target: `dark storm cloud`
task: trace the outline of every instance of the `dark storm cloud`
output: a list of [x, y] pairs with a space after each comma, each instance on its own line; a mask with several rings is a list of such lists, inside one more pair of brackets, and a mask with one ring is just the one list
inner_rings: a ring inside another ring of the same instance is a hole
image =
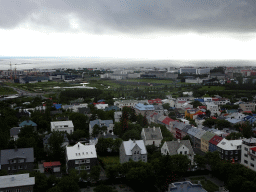
[[38, 27], [46, 26], [58, 30], [67, 31], [72, 29], [69, 19], [74, 16], [78, 18], [80, 22], [82, 30], [87, 31], [92, 31], [98, 33], [104, 32], [110, 30], [129, 33], [141, 33], [166, 32], [185, 31], [208, 32], [254, 32], [256, 28], [256, 5], [255, 0], [95, 0], [91, 1], [81, 0], [0, 0], [0, 28], [13, 28], [22, 23], [28, 22]]

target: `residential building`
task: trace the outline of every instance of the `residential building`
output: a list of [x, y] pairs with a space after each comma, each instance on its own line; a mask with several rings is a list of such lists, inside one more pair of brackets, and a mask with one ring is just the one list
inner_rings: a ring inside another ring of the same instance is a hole
[[218, 105], [216, 105], [213, 103], [206, 103], [207, 105], [207, 110], [209, 110], [210, 111], [212, 116], [216, 115], [214, 114], [220, 115], [220, 113]]
[[15, 141], [19, 138], [18, 135], [20, 133], [21, 127], [14, 127], [10, 129], [10, 137]]
[[153, 113], [154, 113], [155, 108], [154, 107], [153, 105], [147, 105], [140, 103], [139, 103], [135, 105], [134, 108], [136, 115], [139, 115], [140, 114], [144, 116], [145, 115], [149, 115]]
[[164, 115], [164, 109], [162, 105], [153, 105], [154, 107], [154, 112], [159, 114], [160, 115]]
[[31, 126], [34, 127], [34, 131], [37, 131], [37, 124], [30, 120], [27, 120], [23, 121], [23, 122], [19, 124], [19, 127]]
[[67, 132], [68, 134], [72, 134], [74, 131], [74, 126], [72, 121], [53, 121], [55, 122], [51, 122], [51, 130], [52, 132], [55, 131]]
[[147, 152], [145, 144], [143, 140], [133, 140], [129, 139], [129, 141], [123, 141], [119, 149], [120, 163], [124, 163], [130, 161], [128, 160], [132, 160], [136, 162], [139, 161], [147, 162]]
[[114, 114], [114, 118], [115, 122], [120, 122], [122, 115], [122, 111], [115, 111]]
[[158, 98], [156, 99], [148, 100], [148, 103], [151, 105], [155, 104], [162, 105], [162, 100]]
[[92, 167], [98, 164], [97, 155], [95, 145], [85, 145], [79, 142], [73, 146], [70, 147], [66, 146], [66, 173], [70, 173], [69, 172], [71, 169], [82, 170], [90, 171]]
[[91, 136], [93, 132], [93, 128], [96, 124], [100, 127], [106, 126], [107, 128], [107, 132], [111, 133], [113, 130], [114, 125], [113, 120], [105, 120], [97, 119], [93, 121], [90, 121], [89, 126], [89, 133]]
[[32, 148], [17, 148], [15, 149], [11, 149], [1, 150], [0, 153], [1, 154], [0, 159], [0, 167], [2, 170], [6, 170], [8, 173], [9, 174], [14, 174], [21, 170], [33, 171], [34, 167], [34, 149]]
[[233, 161], [240, 162], [241, 158], [241, 153], [242, 139], [240, 140], [228, 140], [224, 138], [222, 141], [217, 144], [218, 150], [220, 154], [222, 160], [227, 160]]
[[179, 70], [180, 74], [184, 73], [191, 74], [196, 74], [197, 73], [197, 69], [195, 68], [180, 68], [180, 72]]
[[187, 134], [190, 136], [192, 143], [192, 144], [194, 148], [199, 146], [196, 145], [196, 140], [195, 135], [199, 132], [200, 132], [201, 129], [196, 128], [192, 127], [192, 128], [188, 130]]
[[149, 145], [154, 145], [158, 147], [159, 147], [163, 138], [160, 127], [155, 127], [151, 128], [143, 128], [141, 133], [141, 137], [143, 140], [146, 146]]
[[60, 161], [57, 161], [53, 162], [43, 162], [44, 172], [45, 173], [60, 173], [61, 171], [61, 165]]
[[245, 103], [240, 103], [239, 106], [243, 111], [255, 111], [255, 103], [243, 102]]
[[211, 152], [218, 151], [218, 146], [217, 148], [218, 143], [220, 143], [223, 139], [223, 138], [217, 135], [216, 135], [210, 139], [209, 144], [209, 151]]
[[201, 148], [201, 137], [207, 132], [205, 130], [201, 129], [200, 129], [194, 137], [195, 141], [195, 147], [199, 148], [200, 150]]
[[242, 164], [247, 167], [253, 170], [254, 171], [256, 171], [256, 138], [251, 138], [249, 139], [243, 139], [242, 143], [241, 154], [241, 164]]
[[191, 165], [195, 164], [194, 163], [194, 154], [195, 156], [193, 149], [191, 145], [190, 140], [179, 140], [179, 139], [176, 141], [165, 141], [161, 149], [161, 154], [164, 155], [168, 155], [166, 154], [173, 155], [181, 154], [183, 155], [187, 155], [189, 160], [191, 161]]
[[136, 100], [119, 100], [121, 101], [116, 101], [115, 100], [114, 105], [120, 108], [121, 109], [124, 107], [133, 107], [140, 102]]
[[35, 184], [35, 177], [30, 177], [28, 172], [24, 174], [11, 175], [1, 176], [0, 177], [0, 191], [3, 192], [33, 192], [33, 188]]
[[209, 142], [215, 135], [215, 134], [208, 131], [206, 131], [206, 132], [201, 138], [201, 150], [204, 152], [208, 152], [209, 150]]

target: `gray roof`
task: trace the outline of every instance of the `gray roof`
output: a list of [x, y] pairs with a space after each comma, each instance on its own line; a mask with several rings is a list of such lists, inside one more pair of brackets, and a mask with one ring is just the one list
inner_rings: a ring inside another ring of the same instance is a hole
[[10, 129], [10, 135], [11, 137], [14, 136], [18, 135], [20, 132], [21, 127], [14, 127]]
[[206, 132], [207, 131], [201, 130], [194, 136], [198, 139], [202, 139], [201, 138]]
[[27, 173], [25, 174], [10, 175], [2, 176], [0, 178], [0, 189], [7, 188], [17, 187], [22, 186], [26, 186], [35, 185], [35, 177], [29, 177], [29, 173]]
[[116, 139], [119, 137], [115, 135], [110, 133], [108, 133], [106, 134], [104, 136], [104, 134], [99, 137], [102, 138], [109, 138]]
[[162, 105], [153, 105], [156, 111], [157, 110], [164, 110], [164, 109]]
[[173, 125], [173, 127], [179, 129], [179, 130], [183, 130], [185, 128], [186, 124], [181, 122], [174, 122]]
[[20, 148], [16, 149], [11, 149], [1, 150], [1, 165], [9, 164], [9, 162], [8, 160], [19, 157], [20, 158], [26, 158], [26, 162], [34, 162], [34, 149], [32, 148]]
[[201, 130], [197, 128], [193, 128], [192, 126], [192, 128], [188, 130], [188, 134], [192, 135], [190, 136], [194, 136]]
[[103, 123], [107, 124], [105, 126], [109, 127], [109, 124], [113, 124], [113, 120], [106, 120], [96, 119], [98, 120], [90, 121], [89, 125], [90, 123], [91, 127], [95, 127], [93, 126], [96, 125], [96, 124], [100, 126], [101, 128], [101, 125], [99, 124]]
[[182, 132], [187, 133], [188, 133], [188, 131], [193, 127], [190, 125], [186, 125], [182, 130]]
[[161, 140], [163, 139], [160, 127], [156, 128], [155, 127], [155, 131], [154, 128], [143, 128], [145, 135], [145, 139], [148, 140]]
[[169, 152], [169, 155], [175, 155], [177, 154], [177, 150], [183, 145], [185, 145], [189, 150], [188, 154], [192, 154], [190, 155], [194, 154], [190, 141], [191, 140], [180, 140], [180, 142], [178, 141], [166, 141]]

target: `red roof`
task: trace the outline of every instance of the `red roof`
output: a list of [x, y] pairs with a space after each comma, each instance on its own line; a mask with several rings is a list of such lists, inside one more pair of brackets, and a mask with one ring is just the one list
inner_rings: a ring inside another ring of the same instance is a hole
[[252, 111], [243, 111], [243, 113], [252, 113]]
[[174, 121], [176, 121], [168, 117], [167, 117], [161, 122], [167, 125], [169, 125], [170, 122]]
[[187, 101], [178, 101], [178, 103], [185, 103]]
[[199, 109], [206, 109], [206, 106], [198, 106]]
[[223, 138], [219, 136], [216, 135], [208, 142], [214, 145], [217, 145]]
[[100, 104], [105, 104], [105, 102], [100, 102], [96, 103], [93, 103], [93, 105]]
[[44, 162], [43, 164], [44, 168], [53, 167], [57, 166], [61, 166], [61, 165], [60, 161], [56, 161], [54, 162]]
[[204, 112], [200, 112], [202, 111], [198, 112], [195, 114], [193, 115], [204, 115], [206, 113]]
[[212, 98], [212, 101], [219, 101], [219, 98]]
[[250, 148], [251, 150], [256, 152], [256, 147], [252, 147], [254, 148]]
[[162, 103], [162, 100], [158, 98], [156, 99], [148, 100], [149, 104], [158, 103]]
[[152, 117], [154, 117], [152, 116], [159, 114], [155, 112], [151, 115], [149, 116]]

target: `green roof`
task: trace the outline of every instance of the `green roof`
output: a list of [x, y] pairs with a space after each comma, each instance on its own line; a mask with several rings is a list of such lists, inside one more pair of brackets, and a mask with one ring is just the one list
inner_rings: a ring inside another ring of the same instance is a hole
[[201, 138], [202, 139], [203, 139], [209, 142], [215, 135], [215, 134], [207, 131]]

